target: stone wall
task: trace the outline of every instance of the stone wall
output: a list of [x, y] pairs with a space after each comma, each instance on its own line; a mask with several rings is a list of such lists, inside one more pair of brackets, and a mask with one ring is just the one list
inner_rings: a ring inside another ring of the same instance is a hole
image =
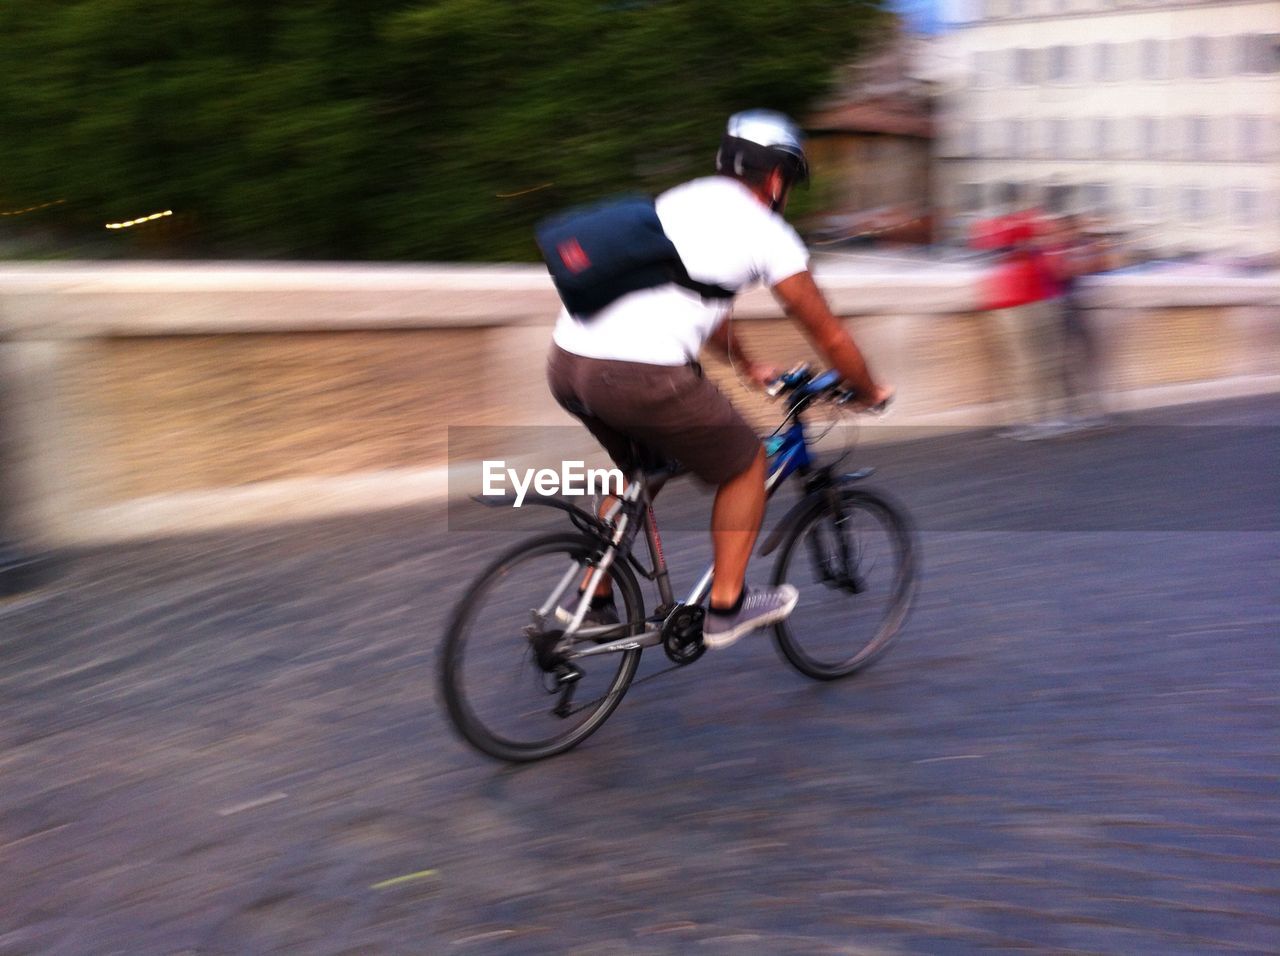
[[[448, 456], [466, 457], [470, 449], [448, 443], [450, 425], [542, 425], [571, 423], [547, 396], [541, 369], [557, 302], [544, 273], [534, 268], [48, 266], [0, 269], [0, 367], [5, 383], [5, 517], [21, 536], [49, 546], [195, 530], [229, 523], [279, 520], [414, 502], [441, 496]], [[1122, 408], [1280, 389], [1280, 278], [1173, 282], [1152, 277], [1111, 278], [1096, 284], [1089, 303], [1108, 358], [1105, 380]], [[899, 387], [891, 425], [993, 425], [1004, 421], [1007, 397], [1002, 343], [985, 316], [974, 311], [975, 273], [953, 267], [930, 274], [844, 274], [833, 266], [819, 278], [882, 377]], [[798, 330], [780, 316], [766, 292], [743, 297], [735, 327], [752, 352], [784, 363], [814, 355]], [[776, 422], [776, 409], [740, 385], [732, 370], [708, 362], [708, 371], [762, 428]]]

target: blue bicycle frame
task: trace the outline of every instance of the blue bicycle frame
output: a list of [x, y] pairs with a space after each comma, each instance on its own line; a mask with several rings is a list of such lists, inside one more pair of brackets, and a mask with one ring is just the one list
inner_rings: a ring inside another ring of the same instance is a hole
[[[588, 599], [604, 576], [626, 534], [631, 515], [623, 512], [627, 506], [645, 502], [637, 516], [643, 526], [653, 569], [645, 574], [657, 584], [662, 607], [669, 609], [674, 605], [674, 596], [647, 485], [642, 475], [631, 483], [607, 517], [617, 520], [611, 540], [611, 546], [597, 565], [583, 590], [583, 594], [566, 630], [566, 635], [576, 634], [581, 626], [588, 604]], [[766, 439], [765, 445], [770, 467], [766, 480], [766, 494], [770, 499], [786, 478], [797, 472], [806, 473], [812, 467], [803, 420], [799, 414], [809, 403], [839, 381], [839, 376], [832, 370], [804, 384], [795, 391], [785, 430], [778, 432]], [[709, 565], [681, 604], [692, 606], [701, 604], [709, 594], [715, 565]], [[641, 637], [612, 642], [579, 652], [582, 657], [623, 648], [624, 644], [644, 645], [657, 631]], [[570, 572], [540, 611], [544, 615], [550, 611], [571, 579]]]
[[[766, 480], [766, 494], [770, 499], [786, 478], [798, 471], [807, 471], [812, 463], [808, 448], [803, 422], [797, 417], [786, 430], [767, 439], [765, 445], [770, 467]], [[682, 603], [689, 605], [700, 604], [706, 597], [710, 589], [714, 566], [710, 565]], [[651, 515], [649, 523], [651, 551], [658, 533]], [[661, 553], [659, 540], [657, 553]]]

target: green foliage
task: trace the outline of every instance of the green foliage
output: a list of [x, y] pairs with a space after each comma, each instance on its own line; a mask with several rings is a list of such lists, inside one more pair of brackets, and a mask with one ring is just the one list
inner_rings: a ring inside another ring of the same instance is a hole
[[[69, 235], [102, 231], [102, 224], [172, 208], [186, 225], [169, 252], [226, 255], [406, 259], [505, 259], [532, 257], [531, 225], [547, 212], [621, 189], [657, 190], [709, 169], [724, 119], [734, 110], [765, 105], [801, 115], [825, 89], [834, 66], [850, 59], [881, 16], [877, 0], [423, 0], [276, 0], [184, 0], [7, 0], [0, 8], [1, 123], [7, 146], [0, 154], [0, 205], [9, 210], [64, 199], [41, 218]], [[119, 245], [139, 241], [123, 230], [110, 238]]]

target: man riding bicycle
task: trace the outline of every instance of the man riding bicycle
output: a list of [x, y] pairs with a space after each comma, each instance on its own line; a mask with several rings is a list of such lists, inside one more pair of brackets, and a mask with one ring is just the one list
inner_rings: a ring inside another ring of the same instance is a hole
[[[732, 298], [711, 298], [674, 282], [627, 293], [587, 317], [563, 310], [555, 326], [547, 377], [557, 402], [583, 422], [621, 469], [633, 469], [635, 444], [676, 462], [717, 489], [711, 522], [715, 568], [702, 639], [710, 647], [726, 647], [747, 633], [785, 619], [799, 596], [792, 585], [745, 588], [745, 571], [764, 516], [766, 456], [758, 436], [721, 392], [702, 375], [697, 359], [703, 347], [731, 361], [760, 386], [774, 377], [774, 370], [749, 358], [729, 332]], [[689, 276], [698, 283], [736, 292], [762, 281], [866, 407], [887, 402], [893, 391], [874, 379], [857, 345], [830, 309], [808, 269], [808, 251], [782, 215], [791, 187], [808, 179], [808, 165], [798, 127], [782, 113], [754, 109], [731, 116], [716, 158], [716, 175], [682, 184], [656, 197], [656, 214]], [[611, 596], [601, 592], [592, 599], [593, 618], [616, 622]]]

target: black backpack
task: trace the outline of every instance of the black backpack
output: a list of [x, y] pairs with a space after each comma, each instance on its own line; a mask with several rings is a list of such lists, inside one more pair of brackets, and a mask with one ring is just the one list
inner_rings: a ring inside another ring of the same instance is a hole
[[711, 299], [731, 299], [737, 291], [691, 279], [674, 245], [664, 232], [651, 197], [627, 195], [610, 199], [593, 205], [574, 208], [542, 220], [535, 228], [536, 239], [560, 297], [570, 313], [579, 318], [588, 318], [622, 296], [635, 291], [674, 283]]

